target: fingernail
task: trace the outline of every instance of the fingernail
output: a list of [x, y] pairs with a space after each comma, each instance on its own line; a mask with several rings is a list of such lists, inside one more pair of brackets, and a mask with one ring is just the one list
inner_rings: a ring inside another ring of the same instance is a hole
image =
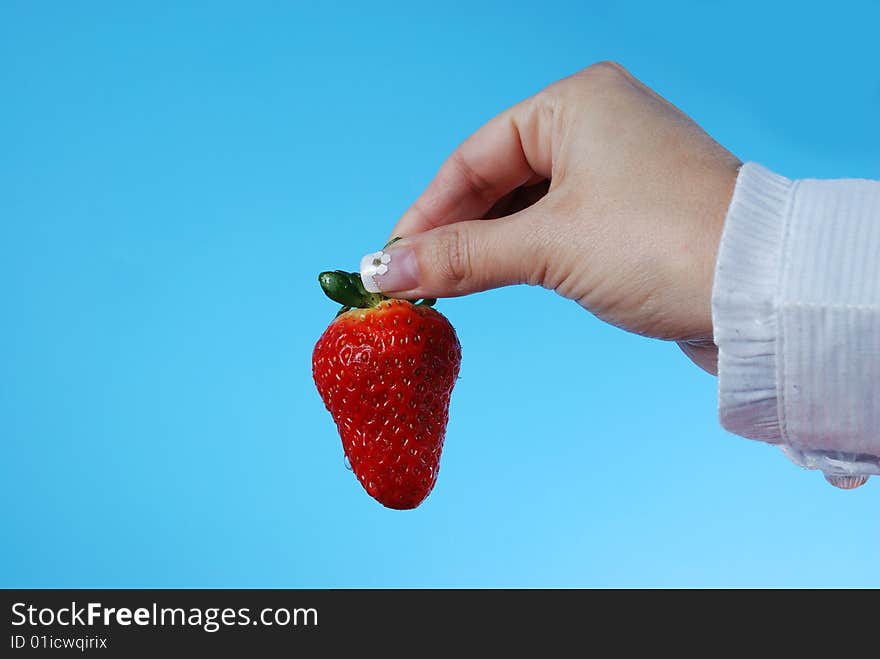
[[371, 293], [408, 290], [416, 287], [418, 282], [417, 273], [417, 265], [414, 251], [406, 246], [395, 246], [388, 249], [368, 254], [361, 259], [360, 268], [360, 274], [365, 289]]

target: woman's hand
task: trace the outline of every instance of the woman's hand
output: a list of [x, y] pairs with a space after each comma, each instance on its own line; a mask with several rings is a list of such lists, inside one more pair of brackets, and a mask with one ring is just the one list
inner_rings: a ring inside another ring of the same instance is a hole
[[492, 119], [453, 152], [426, 190], [403, 215], [390, 235], [405, 237], [387, 248], [384, 260], [378, 253], [364, 258], [361, 271], [367, 287], [406, 298], [456, 296], [511, 284], [541, 285], [575, 301], [605, 321], [642, 335], [678, 341], [693, 361], [713, 373], [717, 354], [712, 341], [711, 291], [717, 248], [740, 162], [685, 115], [614, 63], [599, 63], [556, 83]]

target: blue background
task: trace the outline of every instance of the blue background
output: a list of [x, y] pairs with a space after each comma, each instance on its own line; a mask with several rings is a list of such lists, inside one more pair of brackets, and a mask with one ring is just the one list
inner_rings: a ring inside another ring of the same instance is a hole
[[790, 464], [776, 448], [725, 434], [716, 420], [716, 380], [691, 365], [674, 346], [623, 334], [547, 291], [519, 287], [440, 303], [457, 328], [464, 352], [438, 485], [419, 510], [402, 513], [384, 509], [367, 496], [343, 463], [341, 444], [311, 382], [310, 350], [337, 308], [322, 296], [314, 278], [321, 269], [356, 266], [361, 253], [375, 249], [453, 147], [493, 114], [593, 61], [614, 58], [679, 106], [737, 154], [791, 176], [880, 176], [880, 50], [877, 3], [523, 3], [227, 3], [3, 2], [0, 6], [0, 521], [0, 586], [699, 586], [880, 585], [880, 481], [847, 493]]

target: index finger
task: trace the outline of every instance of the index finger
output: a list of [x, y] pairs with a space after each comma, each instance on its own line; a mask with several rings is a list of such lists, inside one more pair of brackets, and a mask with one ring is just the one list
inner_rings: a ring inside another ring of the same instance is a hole
[[406, 236], [458, 221], [480, 218], [502, 197], [518, 187], [550, 178], [552, 163], [549, 123], [552, 123], [552, 107], [548, 113], [537, 97], [532, 97], [494, 117], [462, 143], [445, 161], [428, 187], [401, 217], [391, 236]]

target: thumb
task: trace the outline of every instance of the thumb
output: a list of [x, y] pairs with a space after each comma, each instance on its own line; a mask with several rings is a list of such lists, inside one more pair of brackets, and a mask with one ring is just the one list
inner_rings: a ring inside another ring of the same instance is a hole
[[501, 219], [465, 221], [446, 225], [403, 238], [380, 251], [365, 256], [361, 261], [361, 278], [367, 290], [409, 299], [458, 296], [507, 285], [522, 283], [541, 284], [545, 270], [546, 247], [541, 244], [537, 220], [538, 204], [521, 212]]

